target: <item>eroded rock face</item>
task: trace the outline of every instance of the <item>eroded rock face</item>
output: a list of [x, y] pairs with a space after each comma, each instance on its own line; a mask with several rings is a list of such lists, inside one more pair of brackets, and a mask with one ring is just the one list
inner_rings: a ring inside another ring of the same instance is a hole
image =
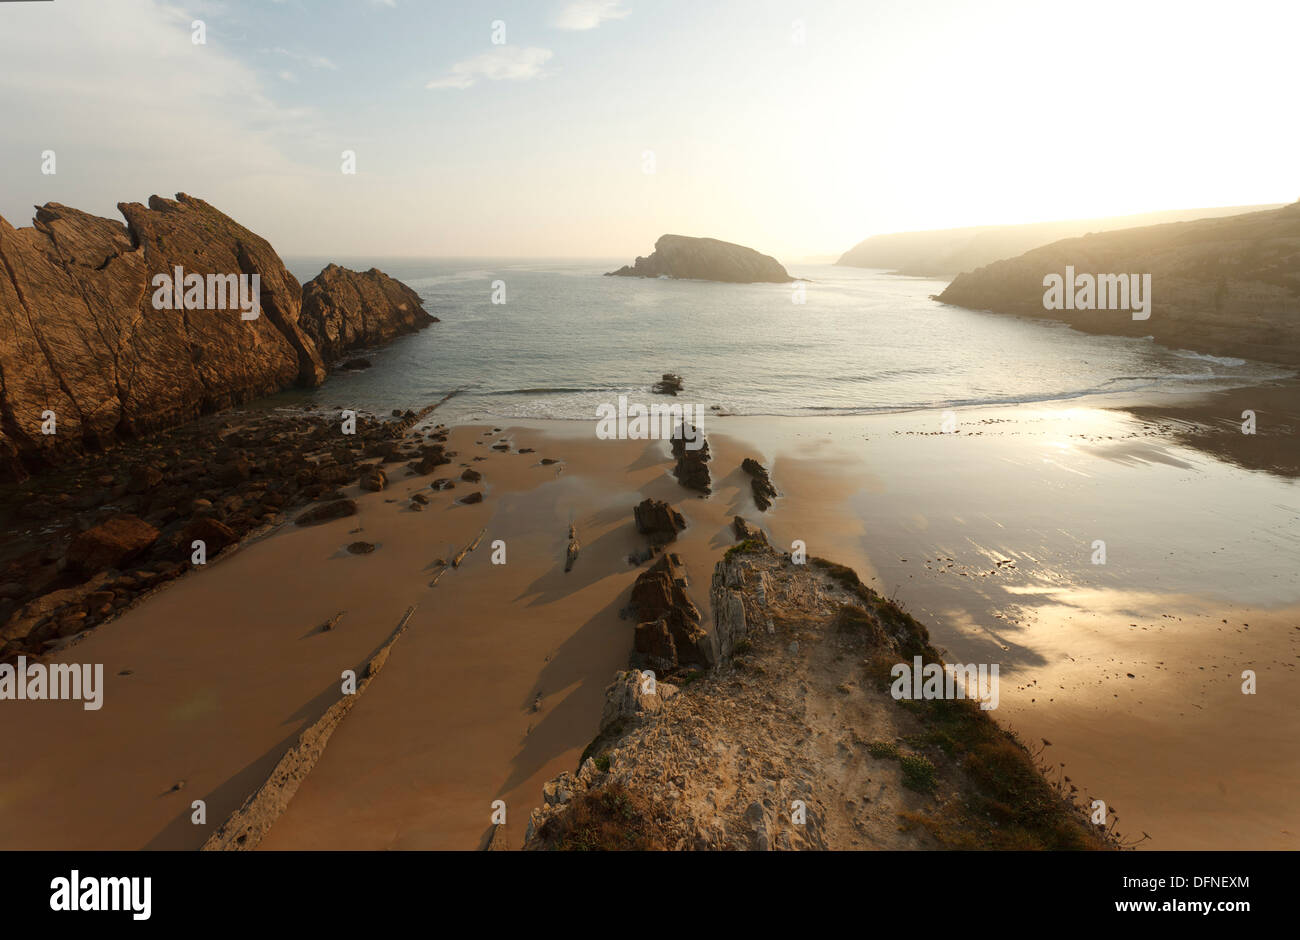
[[[321, 384], [326, 373], [320, 350], [301, 322], [302, 289], [268, 242], [202, 200], [181, 193], [175, 200], [152, 196], [147, 204], [119, 203], [125, 224], [54, 203], [38, 208], [32, 227], [18, 229], [0, 220], [0, 479], [17, 479], [73, 456], [158, 431], [292, 386]], [[309, 326], [326, 340], [332, 355], [336, 344], [378, 341], [431, 322], [411, 290], [376, 271], [358, 274], [333, 266], [312, 282]], [[213, 291], [194, 309], [156, 309], [159, 274], [174, 278], [177, 270], [230, 287], [241, 277], [258, 276], [258, 316], [243, 320], [236, 288], [222, 300]], [[330, 310], [334, 331], [322, 327]]]
[[656, 241], [654, 252], [648, 257], [638, 257], [633, 265], [610, 272], [608, 276], [661, 277], [707, 280], [740, 283], [788, 283], [794, 280], [776, 259], [747, 247], [714, 239], [665, 234]]
[[636, 579], [631, 596], [631, 605], [638, 624], [635, 631], [634, 648], [646, 665], [662, 673], [670, 672], [682, 665], [708, 666], [715, 661], [708, 635], [701, 625], [701, 613], [685, 592], [686, 580], [685, 572], [677, 555], [668, 552]]
[[301, 327], [310, 337], [326, 362], [332, 361], [349, 349], [382, 343], [401, 335], [425, 328], [438, 320], [424, 311], [418, 294], [409, 287], [373, 268], [366, 272], [356, 272], [331, 263], [302, 288]]

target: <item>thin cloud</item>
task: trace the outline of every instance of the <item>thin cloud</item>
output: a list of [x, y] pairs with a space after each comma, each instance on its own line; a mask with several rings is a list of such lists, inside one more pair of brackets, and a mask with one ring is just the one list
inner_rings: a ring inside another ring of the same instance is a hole
[[506, 45], [487, 53], [453, 64], [446, 76], [428, 82], [425, 87], [429, 89], [464, 89], [472, 86], [481, 79], [493, 81], [502, 80], [525, 81], [545, 76], [544, 65], [553, 55], [552, 50], [535, 47], [519, 47]]
[[629, 15], [630, 11], [623, 7], [621, 0], [577, 0], [569, 3], [558, 13], [554, 24], [557, 28], [569, 30], [588, 30], [596, 28], [603, 22], [608, 20], [621, 19]]
[[278, 46], [269, 50], [274, 54], [282, 55], [317, 69], [337, 70], [338, 66], [326, 57], [296, 52]]

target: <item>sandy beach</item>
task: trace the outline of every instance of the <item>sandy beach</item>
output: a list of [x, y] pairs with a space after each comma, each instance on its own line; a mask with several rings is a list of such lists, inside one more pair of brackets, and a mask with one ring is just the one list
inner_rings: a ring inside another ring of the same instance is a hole
[[[779, 549], [802, 539], [809, 553], [846, 564], [929, 626], [933, 640], [959, 661], [1000, 663], [1003, 682], [996, 719], [1029, 742], [1050, 741], [1046, 756], [1089, 799], [1106, 800], [1127, 840], [1158, 849], [1300, 847], [1300, 816], [1291, 799], [1300, 760], [1300, 692], [1292, 685], [1300, 642], [1300, 589], [1294, 569], [1300, 501], [1275, 429], [1295, 397], [1269, 392], [1273, 432], [1219, 442], [1248, 452], [1236, 462], [1187, 437], [1185, 424], [1232, 418], [1238, 399], [1146, 404], [1157, 411], [1047, 404], [962, 410], [949, 434], [938, 411], [811, 419], [719, 417], [706, 421], [715, 491], [703, 500], [673, 479], [666, 441], [598, 441], [591, 422], [552, 421], [452, 428], [454, 479], [465, 464], [483, 472], [483, 483], [435, 493], [428, 477], [394, 473], [386, 491], [360, 494], [358, 515], [307, 528], [285, 525], [177, 582], [51, 658], [105, 664], [104, 709], [88, 713], [77, 702], [10, 703], [0, 714], [0, 732], [9, 744], [0, 764], [0, 848], [197, 848], [262, 782], [299, 733], [339, 698], [341, 671], [360, 667], [412, 606], [416, 611], [381, 673], [334, 733], [321, 759], [261, 845], [265, 849], [477, 849], [486, 843], [494, 800], [507, 803], [507, 842], [517, 848], [544, 781], [573, 766], [598, 726], [603, 690], [631, 652], [633, 623], [620, 615], [639, 569], [626, 558], [646, 543], [633, 527], [632, 507], [647, 496], [672, 502], [689, 522], [676, 544], [693, 585], [706, 585], [737, 513], [765, 528]], [[765, 464], [781, 495], [768, 513], [757, 513], [740, 462], [746, 456]], [[478, 548], [430, 587], [437, 567], [482, 532]], [[570, 523], [584, 545], [572, 572], [562, 570]], [[359, 538], [376, 544], [370, 554], [351, 555], [343, 547]], [[1242, 673], [1258, 675], [1258, 695], [1242, 695]], [[206, 801], [206, 825], [191, 823], [193, 800]], [[429, 496], [424, 512], [411, 511], [409, 495]], [[476, 488], [485, 494], [477, 506], [456, 501]], [[1096, 539], [1106, 542], [1106, 564], [1094, 564]]]

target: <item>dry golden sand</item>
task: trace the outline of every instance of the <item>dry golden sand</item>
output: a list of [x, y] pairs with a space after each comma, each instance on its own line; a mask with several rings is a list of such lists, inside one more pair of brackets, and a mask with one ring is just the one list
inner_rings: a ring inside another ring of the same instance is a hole
[[[904, 602], [957, 662], [1001, 662], [1000, 720], [1032, 741], [1050, 739], [1048, 754], [1085, 793], [1118, 808], [1125, 834], [1151, 833], [1150, 848], [1297, 848], [1300, 816], [1292, 800], [1299, 759], [1295, 483], [1229, 466], [1150, 434], [1122, 414], [1044, 407], [964, 412], [959, 434], [940, 435], [938, 413], [826, 419], [715, 419], [708, 424], [715, 493], [702, 501], [674, 481], [664, 442], [596, 441], [587, 422], [454, 429], [455, 462], [423, 478], [394, 470], [388, 491], [359, 496], [359, 515], [311, 528], [286, 527], [170, 587], [56, 657], [106, 665], [105, 707], [88, 713], [77, 703], [6, 703], [0, 710], [0, 848], [195, 848], [260, 784], [299, 734], [338, 699], [341, 670], [360, 668], [413, 604], [416, 612], [383, 670], [331, 737], [324, 754], [262, 844], [264, 848], [476, 848], [488, 834], [493, 800], [507, 801], [509, 843], [517, 847], [544, 780], [572, 767], [598, 725], [603, 689], [630, 652], [633, 623], [619, 617], [636, 573], [625, 557], [644, 543], [633, 529], [631, 507], [647, 495], [672, 501], [691, 524], [677, 542], [702, 610], [714, 561], [731, 542], [728, 522], [737, 513], [768, 528], [778, 548], [802, 538], [811, 553], [851, 565], [869, 583]], [[747, 455], [767, 465], [782, 496], [767, 515], [755, 512], [739, 463]], [[476, 457], [485, 482], [436, 493], [427, 484]], [[430, 588], [436, 558], [448, 559], [487, 528], [480, 547]], [[572, 573], [562, 571], [570, 522], [584, 545]], [[536, 454], [495, 453], [487, 445], [505, 437]], [[1259, 695], [1239, 693], [1244, 668], [1258, 670]], [[349, 555], [342, 547], [360, 538], [378, 545], [373, 554]], [[1089, 563], [1095, 538], [1108, 540], [1108, 564]], [[189, 822], [194, 799], [207, 800], [207, 826]], [[431, 498], [424, 512], [410, 511], [408, 495], [418, 490]], [[495, 540], [506, 542], [507, 564], [490, 564]], [[486, 493], [479, 506], [455, 502], [474, 488]], [[317, 628], [341, 610], [347, 612], [328, 633]]]

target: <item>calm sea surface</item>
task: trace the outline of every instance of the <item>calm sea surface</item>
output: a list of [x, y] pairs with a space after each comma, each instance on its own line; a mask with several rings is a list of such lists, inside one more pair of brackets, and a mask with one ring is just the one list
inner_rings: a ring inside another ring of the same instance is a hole
[[[442, 421], [519, 418], [594, 418], [596, 406], [624, 395], [647, 402], [649, 385], [667, 370], [683, 375], [687, 388], [678, 401], [748, 415], [860, 414], [885, 411], [1085, 398], [1090, 395], [1148, 389], [1172, 391], [1244, 385], [1287, 374], [1273, 366], [1165, 349], [1147, 340], [1080, 334], [1060, 325], [965, 310], [930, 300], [947, 282], [824, 265], [791, 266], [793, 276], [810, 278], [803, 304], [794, 303], [791, 286], [601, 277], [627, 259], [555, 262], [481, 259], [336, 259], [348, 268], [376, 267], [412, 286], [441, 323], [367, 353], [373, 369], [334, 375], [316, 391], [289, 393], [288, 400], [380, 412], [432, 403], [454, 389], [462, 392], [438, 411]], [[328, 259], [290, 259], [289, 267], [302, 282], [316, 275]], [[494, 281], [505, 282], [506, 303], [492, 303]]]

